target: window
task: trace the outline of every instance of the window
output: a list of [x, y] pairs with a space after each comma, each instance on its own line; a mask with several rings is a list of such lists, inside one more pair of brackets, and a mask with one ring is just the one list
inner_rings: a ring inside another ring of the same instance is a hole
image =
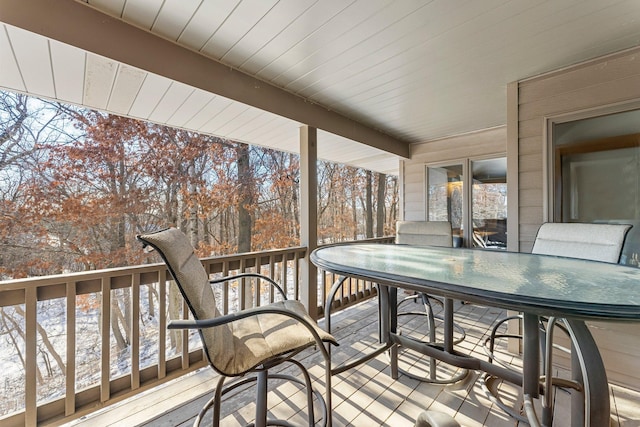
[[553, 164], [553, 220], [557, 222], [597, 222], [633, 224], [632, 228], [627, 236], [621, 258], [621, 263], [640, 266], [640, 110], [626, 112], [573, 121], [553, 125]]
[[495, 249], [506, 249], [507, 190], [506, 185], [506, 158], [501, 158], [472, 160], [468, 159], [444, 165], [429, 165], [426, 172], [427, 182], [427, 217], [428, 221], [447, 220], [453, 225], [454, 245]]

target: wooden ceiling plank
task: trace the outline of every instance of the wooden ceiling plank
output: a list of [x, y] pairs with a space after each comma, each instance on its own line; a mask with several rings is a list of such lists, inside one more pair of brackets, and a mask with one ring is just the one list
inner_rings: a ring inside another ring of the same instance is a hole
[[294, 46], [278, 58], [278, 60], [261, 69], [256, 75], [270, 82], [281, 79], [283, 75], [296, 76], [293, 70], [301, 61], [315, 53], [323, 47], [339, 39], [350, 28], [373, 14], [378, 10], [383, 8], [390, 2], [387, 0], [366, 0], [367, 8], [363, 8], [366, 12], [366, 16], [363, 16], [363, 9], [358, 5], [364, 0], [358, 0], [332, 17], [314, 32], [307, 37], [301, 40]]
[[284, 30], [311, 6], [317, 1], [313, 0], [280, 0], [266, 15], [249, 30], [245, 36], [241, 39], [221, 57], [221, 61], [225, 63], [236, 64], [241, 64], [267, 44]]
[[324, 0], [321, 2], [317, 2], [310, 8], [265, 45], [251, 57], [239, 66], [245, 71], [251, 74], [258, 74], [265, 67], [276, 61], [289, 50], [293, 48], [301, 41], [306, 39], [328, 22], [336, 15], [346, 8], [353, 4], [355, 0], [346, 1], [344, 0]]
[[247, 136], [264, 128], [275, 124], [278, 116], [270, 113], [264, 112], [260, 112], [262, 113], [250, 122], [246, 123], [243, 127], [236, 130], [235, 133], [236, 137], [243, 141], [250, 140]]
[[167, 122], [169, 118], [185, 101], [193, 93], [195, 89], [187, 85], [177, 82], [172, 82], [169, 87], [148, 118], [154, 122], [163, 123]]
[[166, 92], [171, 84], [171, 80], [152, 73], [147, 73], [146, 77], [130, 110], [129, 115], [147, 120]]
[[132, 23], [137, 26], [146, 30], [150, 30], [152, 27], [158, 15], [164, 0], [127, 0], [124, 6], [122, 17], [125, 20]]
[[83, 52], [71, 46], [52, 40], [50, 40], [50, 47], [53, 71], [57, 98], [65, 102], [78, 105], [82, 105], [83, 97], [85, 72], [86, 54]]
[[165, 0], [151, 29], [155, 33], [170, 40], [176, 41], [180, 36], [192, 18], [202, 2], [201, 0]]
[[242, 127], [252, 122], [261, 116], [266, 113], [258, 109], [249, 107], [239, 115], [237, 116], [218, 128], [217, 132], [222, 135], [227, 135], [231, 139], [235, 139], [235, 136], [241, 131]]
[[112, 93], [109, 100], [107, 108], [121, 115], [128, 115], [142, 85], [146, 77], [147, 73], [136, 68], [124, 65], [120, 65], [117, 72]]
[[262, 0], [258, 1], [249, 1], [241, 2], [221, 25], [210, 40], [200, 51], [211, 57], [219, 60], [249, 32], [269, 11], [272, 7], [276, 4], [277, 0]]
[[244, 135], [240, 135], [240, 138], [245, 141], [259, 141], [261, 145], [269, 146], [269, 141], [274, 137], [274, 135], [283, 133], [282, 129], [290, 129], [286, 132], [291, 132], [292, 135], [296, 135], [296, 131], [300, 128], [300, 124], [280, 116], [274, 115], [273, 117], [273, 121], [269, 122], [269, 126], [258, 126]]
[[27, 92], [41, 96], [55, 98], [55, 90], [48, 41], [39, 37], [35, 34], [13, 26], [7, 26], [7, 31]]
[[[409, 25], [406, 18], [416, 13], [416, 9], [420, 9], [424, 4], [409, 2], [401, 2], [388, 5], [360, 22], [354, 22], [347, 32], [342, 34], [339, 39], [335, 39], [321, 49], [316, 51], [300, 62], [286, 74], [297, 76], [284, 82], [277, 78], [273, 82], [294, 92], [299, 92], [320, 76], [325, 75], [327, 69], [341, 69], [345, 64], [357, 61], [359, 57], [374, 56], [369, 53], [375, 50], [377, 62], [385, 59], [379, 51], [388, 41], [396, 32], [408, 30]], [[391, 31], [395, 24], [399, 24], [399, 28], [395, 31]], [[369, 55], [357, 52], [368, 51]], [[423, 22], [423, 18], [417, 21]]]
[[190, 46], [195, 50], [200, 52], [219, 27], [225, 21], [229, 15], [237, 6], [240, 0], [207, 0], [201, 4], [181, 34], [178, 39], [178, 43], [186, 46]]
[[16, 59], [14, 54], [14, 50], [11, 44], [7, 31], [7, 28], [4, 24], [0, 26], [0, 86], [21, 92], [26, 92], [26, 88]]
[[118, 66], [118, 62], [93, 54], [87, 54], [84, 84], [84, 95], [83, 104], [90, 107], [103, 110], [107, 107], [115, 79]]
[[175, 126], [182, 127], [187, 127], [187, 123], [215, 97], [214, 95], [199, 89], [195, 89], [188, 98], [171, 116], [168, 120], [169, 123]]
[[186, 123], [187, 127], [195, 129], [198, 131], [203, 132], [203, 128], [207, 122], [217, 115], [231, 104], [233, 101], [220, 96], [213, 96], [213, 98], [199, 111]]
[[126, 0], [85, 0], [88, 4], [117, 18], [121, 18], [125, 7]]
[[214, 134], [220, 136], [224, 136], [224, 133], [220, 133], [220, 129], [226, 125], [230, 121], [242, 114], [249, 108], [248, 106], [240, 103], [231, 103], [208, 121], [202, 128], [204, 132]]

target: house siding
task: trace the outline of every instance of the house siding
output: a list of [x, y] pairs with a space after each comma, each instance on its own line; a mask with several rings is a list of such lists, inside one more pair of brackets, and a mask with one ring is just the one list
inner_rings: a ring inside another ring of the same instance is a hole
[[[640, 48], [635, 48], [524, 81], [518, 83], [518, 124], [519, 230], [520, 251], [526, 252], [531, 250], [538, 228], [544, 221], [548, 221], [544, 170], [547, 118], [608, 108], [640, 101]], [[602, 354], [610, 382], [640, 389], [640, 329], [637, 324], [601, 323], [590, 323], [590, 328]]]

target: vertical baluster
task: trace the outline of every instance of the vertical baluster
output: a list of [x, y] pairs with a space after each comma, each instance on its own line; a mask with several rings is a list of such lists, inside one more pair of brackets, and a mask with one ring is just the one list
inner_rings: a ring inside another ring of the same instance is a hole
[[[260, 298], [261, 294], [260, 289], [262, 282], [256, 278], [255, 280], [251, 281], [249, 281], [254, 283], [254, 306], [257, 306], [256, 307], [261, 305]], [[254, 260], [255, 262], [255, 273], [260, 275], [261, 271], [261, 262], [260, 257], [261, 256], [257, 255]]]
[[101, 308], [101, 372], [100, 395], [100, 402], [106, 402], [110, 397], [110, 330], [111, 308], [111, 286], [109, 277], [103, 276], [101, 280], [102, 303]]
[[[245, 292], [246, 291], [245, 286], [245, 280], [241, 278], [238, 282], [238, 298], [239, 310], [243, 310], [247, 308]], [[244, 274], [246, 267], [245, 257], [240, 259], [240, 265], [239, 272]]]
[[[222, 302], [223, 308], [222, 310], [224, 315], [229, 314], [229, 298], [230, 300], [229, 291], [229, 283], [224, 281], [223, 286], [223, 300]], [[227, 260], [223, 261], [222, 273], [223, 277], [229, 276], [229, 264]]]
[[159, 314], [159, 347], [158, 351], [159, 353], [158, 364], [158, 378], [160, 379], [166, 377], [166, 342], [167, 310], [167, 289], [166, 270], [163, 265], [158, 273], [158, 288], [159, 302], [158, 306]]
[[[288, 277], [288, 266], [287, 257], [283, 257], [282, 266], [282, 286], [285, 293], [288, 297], [290, 297], [288, 289], [287, 279]], [[293, 292], [293, 299], [298, 299], [298, 287], [297, 276], [294, 277]]]
[[140, 273], [133, 273], [131, 279], [131, 293], [132, 305], [131, 314], [132, 318], [130, 319], [131, 327], [130, 335], [131, 343], [131, 389], [134, 390], [140, 387], [140, 330], [139, 326], [140, 312]]
[[[185, 329], [181, 331], [182, 335], [182, 352], [181, 357], [182, 365], [182, 369], [187, 369], [189, 366], [189, 330]], [[182, 318], [186, 321], [189, 317], [188, 305], [185, 300], [183, 298], [182, 311]]]
[[[269, 256], [269, 277], [277, 281], [277, 280], [275, 269], [276, 267], [275, 258], [273, 254]], [[272, 286], [269, 286], [269, 298], [268, 302], [271, 303], [275, 302], [274, 301], [274, 290]], [[285, 255], [283, 253], [283, 259]]]
[[65, 415], [68, 416], [75, 413], [75, 393], [76, 371], [76, 281], [71, 281], [66, 283], [66, 335], [67, 339], [66, 346], [66, 363], [65, 406]]
[[37, 289], [34, 287], [29, 287], [25, 289], [25, 362], [26, 366], [25, 385], [25, 426], [29, 427], [37, 425], [37, 389], [36, 378], [37, 336], [36, 327], [37, 329]]
[[[295, 299], [301, 299], [301, 292], [300, 285], [302, 272], [301, 269], [301, 264], [302, 260], [300, 256], [300, 252], [294, 252], [293, 269], [294, 269], [293, 276], [293, 285], [294, 289]], [[314, 314], [314, 318], [316, 317]]]

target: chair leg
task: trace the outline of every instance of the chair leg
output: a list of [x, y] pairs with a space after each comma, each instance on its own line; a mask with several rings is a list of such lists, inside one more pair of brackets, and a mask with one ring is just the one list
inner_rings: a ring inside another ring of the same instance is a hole
[[[395, 329], [397, 329], [397, 319], [401, 316], [410, 315], [427, 316], [428, 337], [426, 342], [435, 345], [445, 345], [444, 342], [438, 343], [436, 339], [436, 320], [442, 321], [445, 326], [449, 323], [449, 333], [444, 333], [450, 346], [461, 343], [466, 337], [466, 333], [461, 327], [453, 322], [452, 304], [452, 300], [448, 300], [449, 308], [446, 308], [446, 303], [437, 299], [433, 298], [433, 301], [442, 306], [445, 311], [449, 310], [451, 317], [446, 315], [442, 316], [436, 316], [433, 309], [432, 299], [429, 295], [422, 293], [417, 293], [397, 303], [397, 288], [394, 288], [391, 293], [391, 297], [395, 297], [391, 302], [395, 308], [394, 314], [392, 316], [395, 323]], [[428, 371], [425, 376], [413, 374], [409, 369], [401, 369], [397, 366], [398, 358], [402, 349], [395, 345], [391, 350], [390, 355], [392, 367], [392, 373], [396, 370], [413, 379], [434, 384], [450, 384], [458, 382], [465, 378], [469, 371], [465, 369], [459, 369], [448, 377], [438, 379], [438, 361], [434, 358], [428, 358]], [[420, 300], [423, 307], [423, 311], [410, 311], [398, 313], [397, 309], [401, 304], [409, 299]], [[458, 335], [454, 340], [453, 336], [454, 328]], [[452, 346], [448, 350], [453, 351]]]
[[332, 427], [332, 386], [331, 381], [332, 377], [331, 370], [331, 364], [330, 359], [325, 361], [326, 366], [325, 373], [325, 398], [326, 412], [325, 423], [326, 427]]
[[206, 412], [213, 406], [213, 427], [219, 427], [221, 414], [221, 399], [223, 392], [223, 386], [225, 381], [227, 377], [221, 375], [217, 383], [214, 393], [213, 397], [209, 400], [201, 410], [198, 415], [194, 421], [194, 427], [198, 427], [202, 421], [204, 417]]
[[262, 370], [257, 372], [256, 393], [255, 427], [266, 427], [267, 423], [267, 394], [268, 372], [267, 370]]

